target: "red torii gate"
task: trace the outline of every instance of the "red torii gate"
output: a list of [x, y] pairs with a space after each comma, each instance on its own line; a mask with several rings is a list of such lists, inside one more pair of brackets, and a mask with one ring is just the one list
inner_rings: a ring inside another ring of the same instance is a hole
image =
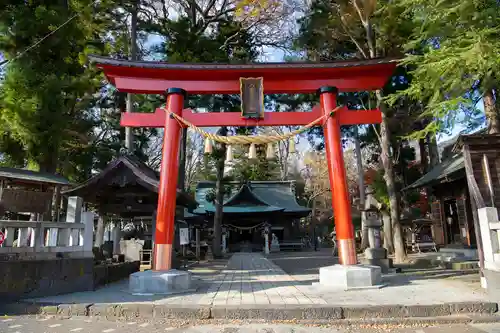
[[[116, 60], [99, 57], [91, 57], [92, 61], [103, 70], [110, 83], [122, 92], [146, 94], [166, 94], [166, 108], [171, 112], [183, 118], [198, 127], [237, 126], [261, 126], [304, 125], [332, 112], [337, 106], [337, 91], [368, 91], [382, 88], [392, 74], [397, 64], [394, 60], [382, 59], [328, 63], [259, 63], [243, 65], [211, 64], [174, 64], [166, 63]], [[167, 117], [165, 110], [159, 108], [153, 113], [122, 113], [121, 125], [127, 127], [164, 127], [163, 152], [161, 168], [153, 261], [153, 269], [158, 271], [171, 269], [171, 260], [174, 232], [174, 225], [181, 125], [174, 117]], [[327, 118], [325, 126], [325, 143], [332, 194], [332, 203], [334, 210], [340, 263], [344, 265], [355, 265], [357, 261], [349, 195], [346, 180], [342, 147], [340, 126], [345, 125], [381, 123], [381, 114], [379, 110], [348, 111], [344, 106]], [[309, 93], [318, 92], [320, 96], [320, 105], [313, 108], [312, 112], [266, 112], [262, 119], [248, 119], [237, 113], [195, 113], [183, 107], [186, 94], [240, 94], [240, 78], [254, 78], [260, 76], [263, 80], [265, 94], [287, 93]]]

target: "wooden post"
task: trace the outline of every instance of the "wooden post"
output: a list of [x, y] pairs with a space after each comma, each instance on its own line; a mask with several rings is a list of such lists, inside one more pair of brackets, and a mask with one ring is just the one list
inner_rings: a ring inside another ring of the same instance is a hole
[[325, 134], [325, 146], [327, 157], [328, 168], [330, 179], [330, 184], [332, 191], [332, 203], [334, 208], [336, 233], [339, 252], [339, 260], [342, 265], [353, 265], [357, 264], [357, 258], [349, 195], [346, 178], [342, 146], [339, 116], [331, 113], [337, 106], [336, 97], [337, 93], [337, 89], [333, 87], [324, 87], [319, 90], [320, 96], [320, 102], [325, 115], [330, 115], [326, 121]]
[[200, 229], [198, 227], [195, 229], [196, 235], [195, 234], [196, 240], [196, 256], [199, 261], [201, 256], [200, 239]]
[[[172, 256], [175, 228], [174, 224], [175, 220], [178, 167], [178, 162], [181, 126], [178, 121], [171, 116], [167, 115], [165, 122], [162, 157], [158, 195], [158, 204], [156, 225], [155, 232], [155, 243], [153, 257], [153, 270], [159, 271], [164, 270], [170, 270], [172, 267]], [[172, 88], [167, 91], [167, 108], [170, 112], [181, 115], [183, 108], [185, 91], [181, 89]]]
[[54, 216], [52, 216], [52, 221], [59, 222], [60, 218], [60, 214], [61, 196], [61, 187], [60, 185], [56, 185], [54, 191], [54, 200], [53, 204], [54, 208]]
[[470, 199], [473, 216], [474, 225], [479, 261], [479, 269], [481, 283], [482, 287], [486, 285], [486, 282], [484, 274], [484, 253], [482, 243], [482, 238], [480, 230], [480, 226], [478, 214], [478, 208], [484, 208], [485, 206], [484, 200], [481, 194], [477, 183], [474, 176], [471, 157], [470, 153], [470, 149], [468, 144], [464, 144], [462, 150], [464, 161], [469, 192], [471, 199]]
[[487, 184], [490, 196], [491, 207], [495, 207], [495, 198], [492, 179], [490, 169], [488, 158], [486, 154], [483, 154], [483, 167], [485, 172], [486, 184]]

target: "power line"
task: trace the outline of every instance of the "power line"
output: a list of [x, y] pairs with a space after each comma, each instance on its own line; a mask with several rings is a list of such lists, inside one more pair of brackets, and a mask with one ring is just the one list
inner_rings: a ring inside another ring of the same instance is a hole
[[[72, 16], [59, 26], [55, 29], [49, 33], [21, 52], [17, 54], [14, 58], [0, 62], [0, 65], [2, 68], [22, 57], [24, 55], [31, 50], [36, 47], [45, 40], [69, 23], [81, 13], [79, 12], [78, 12]], [[85, 8], [89, 7], [95, 4], [99, 0], [95, 0], [87, 6]]]

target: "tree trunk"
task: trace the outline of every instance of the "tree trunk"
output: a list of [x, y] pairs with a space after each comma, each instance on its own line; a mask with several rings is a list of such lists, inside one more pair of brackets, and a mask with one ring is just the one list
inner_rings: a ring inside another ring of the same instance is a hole
[[424, 172], [428, 172], [429, 171], [429, 167], [428, 158], [426, 147], [426, 143], [424, 138], [420, 138], [418, 142], [419, 144], [420, 162]]
[[384, 178], [387, 188], [389, 198], [391, 223], [395, 256], [395, 262], [399, 263], [406, 260], [406, 253], [401, 229], [400, 220], [399, 191], [397, 191], [395, 178], [394, 167], [392, 161], [392, 155], [390, 150], [391, 142], [389, 124], [389, 119], [386, 106], [382, 99], [383, 99], [383, 94], [380, 90], [376, 92], [379, 109], [382, 111], [382, 122], [380, 126], [381, 148], [381, 157], [384, 170]]
[[183, 128], [182, 130], [181, 145], [179, 152], [179, 160], [178, 181], [178, 185], [177, 187], [182, 191], [186, 191], [186, 164], [187, 142], [187, 137], [188, 135], [187, 128]]
[[51, 220], [57, 222], [59, 222], [60, 215], [61, 199], [61, 188], [58, 184], [54, 189], [53, 200], [51, 207], [52, 207], [52, 211]]
[[[361, 148], [359, 139], [359, 135], [357, 126], [355, 126], [355, 133], [354, 137], [355, 143], [355, 148], [358, 176], [359, 198], [359, 205], [363, 210], [365, 207], [365, 189], [364, 172], [363, 165]], [[361, 249], [365, 249], [369, 247], [368, 236], [368, 228], [365, 227], [366, 219], [366, 213], [363, 211], [361, 211]]]
[[[214, 230], [214, 235], [212, 247], [213, 249], [213, 254], [215, 258], [219, 258], [222, 256], [221, 243], [222, 226], [223, 214], [224, 192], [224, 185], [223, 183], [226, 153], [226, 145], [222, 144], [220, 148], [221, 149], [217, 149], [216, 185], [215, 191], [216, 191], [215, 205], [216, 207], [214, 217], [214, 222], [213, 226]], [[223, 127], [218, 131], [217, 135], [227, 135], [227, 128]]]
[[428, 134], [427, 137], [427, 143], [429, 154], [429, 167], [431, 168], [435, 166], [440, 163], [440, 159], [436, 136], [435, 134]]
[[213, 250], [213, 254], [215, 258], [220, 258], [222, 254], [221, 247], [221, 240], [222, 226], [223, 212], [224, 190], [223, 178], [224, 172], [224, 159], [221, 158], [217, 161], [216, 178], [217, 176], [215, 192], [216, 190], [216, 198], [215, 200], [216, 208], [214, 216], [214, 222], [213, 229], [214, 227]]
[[381, 211], [382, 218], [383, 222], [383, 242], [384, 246], [383, 246], [387, 251], [389, 253], [393, 253], [394, 251], [393, 239], [392, 234], [392, 226], [391, 219], [389, 213], [385, 211]]
[[492, 88], [485, 93], [483, 98], [485, 114], [486, 115], [488, 130], [488, 134], [496, 134], [500, 133], [500, 111], [496, 109], [494, 94]]
[[[138, 8], [138, 4], [139, 0], [134, 3], [134, 6], [131, 12], [131, 19], [130, 42], [130, 51], [131, 49], [130, 57], [131, 61], [137, 60], [137, 41], [136, 43], [137, 35], [137, 30]], [[125, 146], [127, 149], [127, 153], [131, 154], [135, 151], [134, 147], [133, 130], [131, 127], [125, 127]], [[127, 113], [132, 113], [134, 108], [133, 94], [129, 93], [128, 95], [127, 93], [126, 110]]]

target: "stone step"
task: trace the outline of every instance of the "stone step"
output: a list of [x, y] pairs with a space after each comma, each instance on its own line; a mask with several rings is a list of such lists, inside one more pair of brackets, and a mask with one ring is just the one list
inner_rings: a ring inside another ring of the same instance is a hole
[[491, 302], [471, 302], [425, 305], [413, 305], [349, 306], [345, 307], [326, 305], [254, 305], [196, 306], [165, 304], [149, 304], [143, 303], [129, 304], [53, 304], [37, 304], [21, 302], [0, 307], [1, 315], [23, 315], [30, 314], [72, 316], [100, 316], [108, 318], [174, 319], [185, 320], [264, 320], [268, 321], [279, 320], [292, 320], [325, 321], [339, 320], [369, 321], [378, 320], [410, 320], [411, 318], [425, 320], [431, 320], [438, 318], [445, 320], [454, 320], [461, 317], [466, 323], [483, 317], [484, 321], [499, 321], [500, 317], [497, 316], [498, 304]]

